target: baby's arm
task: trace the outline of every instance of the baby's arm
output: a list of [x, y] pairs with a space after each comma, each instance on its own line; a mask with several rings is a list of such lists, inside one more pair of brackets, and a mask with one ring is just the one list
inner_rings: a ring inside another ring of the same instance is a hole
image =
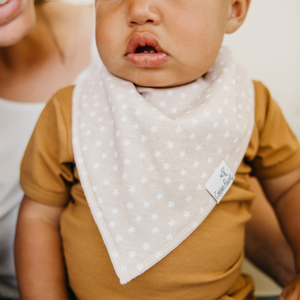
[[61, 300], [68, 299], [66, 280], [66, 276], [63, 259], [59, 225], [60, 216], [63, 210], [63, 207], [48, 206], [34, 201], [25, 195], [21, 205], [18, 219], [15, 244], [15, 259], [18, 285], [21, 299], [24, 300], [30, 299], [31, 300], [39, 299], [48, 300]]
[[251, 220], [246, 223], [245, 253], [248, 258], [258, 267], [271, 277], [279, 284], [283, 287], [287, 286], [296, 275], [293, 256], [291, 249], [282, 233], [274, 212], [271, 206], [268, 202], [256, 178], [251, 177], [249, 181], [251, 189], [255, 194], [255, 199], [250, 209], [252, 216]]
[[282, 292], [281, 299], [300, 299], [300, 167], [294, 171], [280, 177], [261, 181], [262, 186], [277, 215], [279, 221], [283, 231], [287, 239], [290, 244], [294, 254], [296, 271], [297, 275], [294, 279]]

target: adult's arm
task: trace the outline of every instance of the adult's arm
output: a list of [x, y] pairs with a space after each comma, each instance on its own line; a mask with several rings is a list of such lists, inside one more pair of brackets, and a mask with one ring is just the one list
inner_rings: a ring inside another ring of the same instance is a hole
[[63, 207], [48, 206], [34, 201], [25, 195], [21, 205], [17, 225], [15, 245], [15, 259], [17, 278], [21, 300], [68, 300], [66, 276], [63, 257], [59, 226], [59, 222]]

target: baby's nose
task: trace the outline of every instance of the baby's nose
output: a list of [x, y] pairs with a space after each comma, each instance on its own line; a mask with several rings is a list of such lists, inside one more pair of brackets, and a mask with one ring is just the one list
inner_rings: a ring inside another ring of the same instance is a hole
[[148, 24], [158, 25], [160, 21], [160, 15], [158, 10], [156, 6], [157, 6], [157, 1], [149, 0], [129, 0], [128, 2], [129, 6], [128, 7], [128, 11], [127, 22], [129, 26], [143, 25]]

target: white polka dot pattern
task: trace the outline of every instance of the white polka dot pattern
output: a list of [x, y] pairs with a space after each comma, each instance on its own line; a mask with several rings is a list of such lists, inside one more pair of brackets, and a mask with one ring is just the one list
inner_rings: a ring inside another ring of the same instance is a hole
[[122, 284], [126, 283], [144, 272], [173, 250], [198, 227], [216, 205], [215, 201], [204, 188], [206, 183], [220, 163], [224, 160], [234, 173], [242, 160], [250, 139], [254, 124], [254, 90], [252, 81], [244, 71], [234, 63], [228, 49], [222, 48], [217, 60], [205, 76], [188, 85], [166, 89], [158, 89], [137, 87], [130, 83], [112, 75], [103, 68], [75, 87], [73, 97], [73, 144], [75, 159], [82, 185], [92, 214], [106, 245], [116, 272]]

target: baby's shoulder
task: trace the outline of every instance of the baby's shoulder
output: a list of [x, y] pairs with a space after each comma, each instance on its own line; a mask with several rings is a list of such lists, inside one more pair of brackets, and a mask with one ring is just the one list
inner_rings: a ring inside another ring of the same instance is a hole
[[75, 87], [76, 86], [69, 86], [64, 88], [63, 88], [58, 91], [55, 93], [50, 101], [57, 102], [60, 106], [67, 107], [71, 107], [72, 103], [73, 92]]
[[48, 102], [44, 110], [45, 111], [47, 111], [48, 119], [50, 113], [58, 122], [62, 119], [67, 124], [65, 125], [70, 125], [71, 123], [72, 109], [72, 101], [74, 86], [68, 86], [56, 92]]
[[266, 120], [268, 116], [269, 115], [274, 113], [276, 114], [280, 114], [281, 118], [284, 119], [281, 113], [281, 111], [279, 107], [275, 101], [272, 97], [270, 92], [266, 86], [261, 82], [259, 81], [253, 80], [254, 87], [255, 93], [255, 124], [261, 131], [265, 125]]
[[48, 136], [50, 138], [51, 136], [58, 137], [70, 137], [72, 132], [71, 128], [72, 124], [72, 98], [73, 94], [74, 86], [70, 86], [57, 91], [47, 103], [44, 109], [41, 114], [36, 126], [35, 130], [35, 134], [41, 132], [44, 137]]
[[268, 103], [272, 98], [270, 93], [268, 89], [262, 82], [255, 80], [253, 80], [254, 87], [255, 93], [255, 106], [260, 109], [263, 109], [266, 105], [267, 107]]

